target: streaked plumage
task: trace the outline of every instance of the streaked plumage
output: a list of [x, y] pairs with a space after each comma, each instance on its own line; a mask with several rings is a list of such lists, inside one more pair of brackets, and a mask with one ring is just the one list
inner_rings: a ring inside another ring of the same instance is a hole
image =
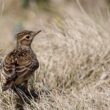
[[17, 37], [17, 45], [15, 49], [7, 55], [5, 59], [3, 64], [4, 74], [6, 81], [6, 82], [3, 86], [2, 90], [4, 91], [11, 88], [12, 89], [14, 88], [12, 87], [19, 85], [24, 84], [24, 86], [27, 86], [27, 83], [30, 78], [31, 74], [32, 76], [34, 72], [39, 66], [39, 63], [36, 56], [31, 48], [31, 44], [35, 36], [36, 35], [41, 31], [36, 32], [30, 31], [23, 31], [19, 33], [18, 33], [16, 37]]

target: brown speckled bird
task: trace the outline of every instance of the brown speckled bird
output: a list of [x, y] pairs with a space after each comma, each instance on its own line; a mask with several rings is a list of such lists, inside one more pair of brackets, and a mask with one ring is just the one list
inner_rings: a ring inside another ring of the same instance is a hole
[[35, 70], [39, 67], [39, 63], [37, 59], [35, 54], [31, 48], [31, 44], [35, 36], [40, 32], [41, 32], [41, 30], [37, 32], [25, 30], [21, 32], [16, 35], [17, 43], [16, 48], [6, 56], [6, 57], [3, 64], [4, 74], [6, 81], [2, 88], [3, 91], [6, 91], [8, 89], [12, 89], [18, 94], [15, 88], [20, 85], [24, 85], [24, 86], [27, 90], [28, 85], [28, 81], [33, 74]]

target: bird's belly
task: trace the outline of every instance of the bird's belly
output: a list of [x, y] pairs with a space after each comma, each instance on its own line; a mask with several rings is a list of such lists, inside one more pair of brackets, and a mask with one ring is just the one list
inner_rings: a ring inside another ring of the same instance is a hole
[[27, 74], [22, 77], [18, 77], [15, 81], [16, 86], [17, 85], [21, 84], [25, 81], [29, 80], [32, 75], [32, 72], [31, 74]]

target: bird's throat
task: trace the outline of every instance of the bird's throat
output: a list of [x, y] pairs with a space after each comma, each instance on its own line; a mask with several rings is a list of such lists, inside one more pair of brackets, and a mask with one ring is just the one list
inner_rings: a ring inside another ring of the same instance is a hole
[[17, 43], [17, 44], [16, 48], [19, 49], [31, 49], [31, 45], [24, 45]]

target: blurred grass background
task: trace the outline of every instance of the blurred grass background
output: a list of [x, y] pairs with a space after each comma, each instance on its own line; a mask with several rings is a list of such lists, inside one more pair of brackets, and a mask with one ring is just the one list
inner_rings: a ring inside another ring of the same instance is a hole
[[[32, 30], [43, 30], [41, 34], [34, 40], [32, 46], [37, 55], [38, 59], [40, 63], [40, 67], [36, 73], [34, 77], [34, 86], [37, 92], [38, 91], [46, 91], [50, 94], [47, 95], [43, 92], [40, 95], [41, 100], [37, 102], [33, 101], [31, 105], [25, 105], [25, 110], [80, 110], [110, 110], [110, 48], [110, 27], [109, 29], [110, 21], [110, 0], [18, 0], [0, 0], [0, 60], [1, 66], [3, 60], [8, 52], [14, 48], [15, 44], [15, 34], [20, 31], [25, 29]], [[9, 91], [2, 93], [1, 86], [0, 87], [0, 110], [15, 110], [15, 106], [16, 104], [13, 93]], [[2, 85], [4, 81], [2, 74], [0, 76], [1, 81], [0, 84]]]

